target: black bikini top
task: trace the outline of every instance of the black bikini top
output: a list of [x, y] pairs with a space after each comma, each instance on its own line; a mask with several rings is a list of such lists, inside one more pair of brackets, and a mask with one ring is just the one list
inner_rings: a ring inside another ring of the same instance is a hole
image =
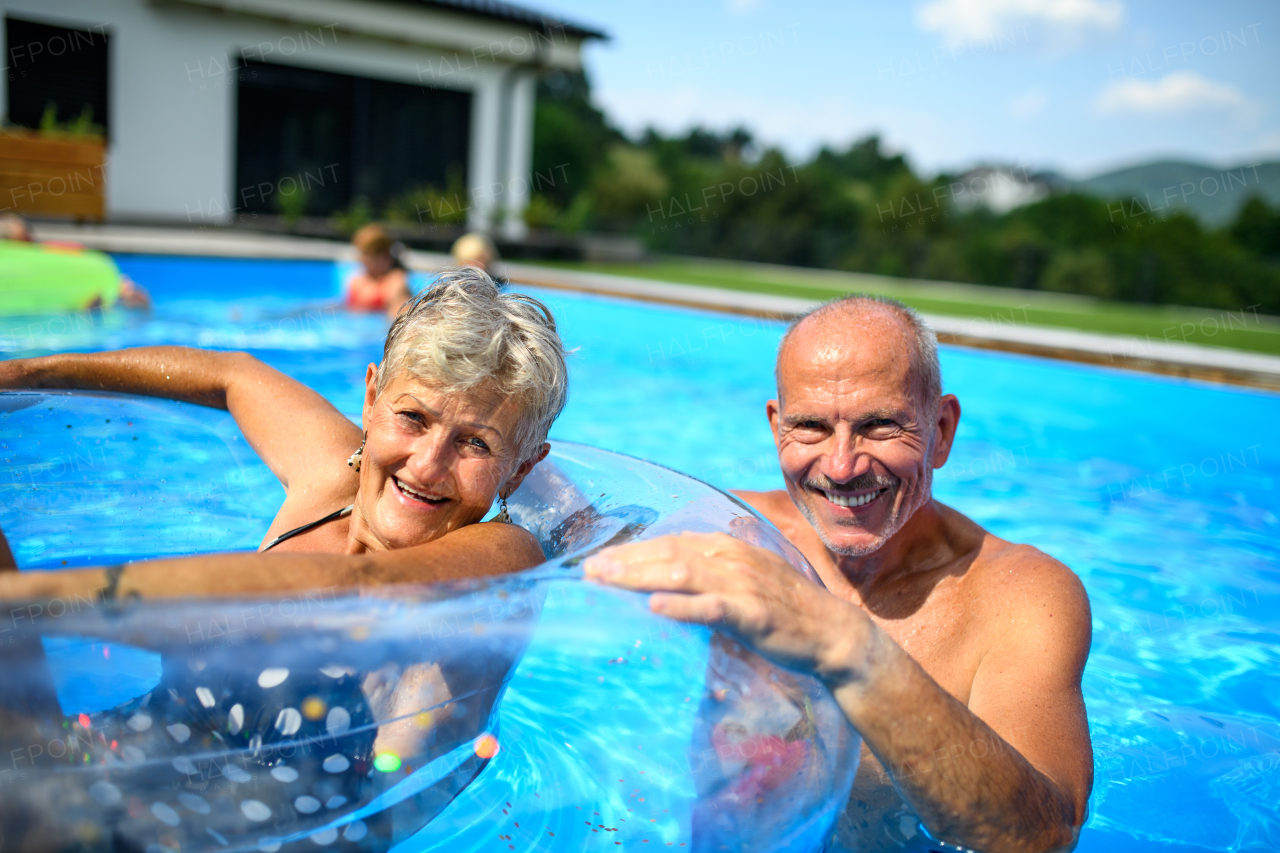
[[351, 514], [354, 505], [349, 505], [314, 521], [288, 531], [278, 536], [261, 549], [259, 553], [270, 550], [280, 543], [328, 522]]

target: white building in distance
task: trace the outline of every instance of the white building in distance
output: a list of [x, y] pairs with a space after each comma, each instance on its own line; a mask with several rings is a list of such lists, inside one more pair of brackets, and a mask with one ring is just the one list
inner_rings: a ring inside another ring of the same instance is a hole
[[[51, 103], [64, 124], [87, 111], [107, 133], [106, 204], [108, 220], [227, 224], [247, 215], [280, 213], [294, 193], [305, 192], [307, 215], [325, 215], [366, 198], [374, 211], [429, 185], [465, 206], [469, 226], [520, 240], [532, 183], [561, 177], [531, 174], [533, 119], [537, 76], [546, 69], [578, 70], [582, 43], [604, 34], [493, 0], [0, 0], [7, 49], [0, 91], [7, 124], [36, 127]], [[421, 210], [424, 222], [441, 211]]]
[[1048, 197], [1051, 187], [1043, 176], [1029, 173], [1026, 167], [995, 167], [983, 166], [971, 170], [963, 174], [950, 185], [951, 198], [959, 210], [966, 212], [983, 206], [999, 215]]

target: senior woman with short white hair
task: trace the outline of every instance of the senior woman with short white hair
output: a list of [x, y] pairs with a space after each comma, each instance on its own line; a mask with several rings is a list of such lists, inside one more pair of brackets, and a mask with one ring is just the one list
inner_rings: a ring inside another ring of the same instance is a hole
[[[548, 308], [529, 296], [501, 292], [485, 272], [467, 266], [442, 272], [431, 286], [404, 306], [387, 335], [382, 362], [366, 368], [362, 431], [319, 394], [246, 354], [173, 347], [158, 347], [0, 362], [0, 388], [101, 390], [164, 397], [228, 410], [251, 445], [285, 487], [286, 499], [268, 529], [258, 554], [218, 554], [141, 562], [108, 568], [45, 572], [0, 572], [0, 600], [68, 595], [159, 597], [266, 592], [443, 580], [506, 573], [532, 567], [545, 559], [534, 535], [506, 521], [505, 507], [494, 523], [479, 524], [496, 500], [502, 504], [547, 452], [546, 435], [565, 404], [567, 389], [565, 351]], [[14, 568], [5, 548], [0, 547], [0, 569]]]
[[[547, 433], [566, 402], [565, 351], [549, 311], [532, 297], [500, 292], [488, 274], [471, 267], [444, 271], [429, 288], [404, 306], [387, 336], [382, 362], [367, 367], [361, 430], [317, 393], [245, 354], [167, 347], [0, 362], [0, 387], [103, 390], [165, 397], [229, 410], [254, 449], [282, 482], [287, 495], [256, 554], [214, 554], [94, 569], [19, 573], [0, 535], [0, 600], [235, 595], [429, 581], [500, 574], [532, 567], [545, 558], [535, 537], [504, 518], [481, 524], [495, 500], [503, 503], [548, 451]], [[248, 767], [240, 781], [262, 777], [249, 802], [289, 833], [321, 805], [311, 794], [324, 790], [327, 808], [366, 803], [401, 777], [372, 770], [383, 755], [425, 765], [479, 737], [523, 647], [518, 632], [479, 653], [464, 640], [405, 649], [361, 646], [360, 667], [310, 667], [294, 656], [286, 694], [269, 693], [238, 655], [206, 667], [205, 646], [176, 645], [162, 634], [127, 640], [161, 652], [162, 675], [145, 695], [94, 717], [97, 732], [109, 726], [126, 752], [155, 733], [122, 721], [139, 709], [174, 725], [163, 729], [195, 750], [173, 760], [175, 771], [210, 752]], [[0, 692], [0, 745], [28, 744], [41, 725], [66, 725], [37, 634], [29, 633], [0, 647], [0, 666], [9, 689]], [[41, 771], [19, 797], [0, 798], [0, 820], [21, 849], [76, 847], [80, 826], [48, 806], [51, 780], [71, 778]], [[411, 800], [409, 811], [370, 813], [359, 824], [371, 850], [389, 847], [407, 820], [417, 828], [467, 786], [492, 754], [479, 749]], [[165, 798], [190, 778], [171, 779], [161, 760], [151, 774], [122, 780], [134, 802]], [[348, 715], [337, 724], [329, 714], [306, 724], [282, 696], [306, 696]], [[202, 790], [238, 832], [240, 811], [215, 786]], [[133, 815], [107, 809], [97, 816], [109, 838]], [[308, 745], [341, 741], [341, 768]], [[146, 816], [125, 829], [147, 838]], [[117, 762], [115, 737], [98, 751]], [[145, 749], [181, 749], [162, 737]], [[285, 755], [292, 777], [276, 774]], [[242, 748], [252, 725], [255, 747]], [[320, 655], [323, 645], [295, 646]], [[250, 776], [271, 763], [272, 773]]]

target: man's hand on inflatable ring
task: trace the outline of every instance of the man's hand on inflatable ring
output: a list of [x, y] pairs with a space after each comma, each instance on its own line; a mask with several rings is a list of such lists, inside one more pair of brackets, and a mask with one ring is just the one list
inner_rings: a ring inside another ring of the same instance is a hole
[[676, 620], [699, 623], [722, 629], [780, 665], [811, 673], [829, 682], [855, 680], [866, 669], [868, 648], [877, 633], [869, 618], [853, 604], [845, 602], [803, 577], [776, 554], [721, 533], [707, 534], [686, 533], [604, 549], [584, 563], [585, 576], [592, 581], [637, 591], [651, 592], [651, 611]]

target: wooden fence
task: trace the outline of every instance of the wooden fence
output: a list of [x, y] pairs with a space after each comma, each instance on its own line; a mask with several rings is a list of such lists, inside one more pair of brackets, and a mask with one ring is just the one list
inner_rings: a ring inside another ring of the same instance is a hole
[[31, 131], [6, 130], [0, 133], [0, 213], [8, 212], [72, 218], [78, 221], [103, 220], [105, 215], [105, 144], [102, 140], [51, 136]]

